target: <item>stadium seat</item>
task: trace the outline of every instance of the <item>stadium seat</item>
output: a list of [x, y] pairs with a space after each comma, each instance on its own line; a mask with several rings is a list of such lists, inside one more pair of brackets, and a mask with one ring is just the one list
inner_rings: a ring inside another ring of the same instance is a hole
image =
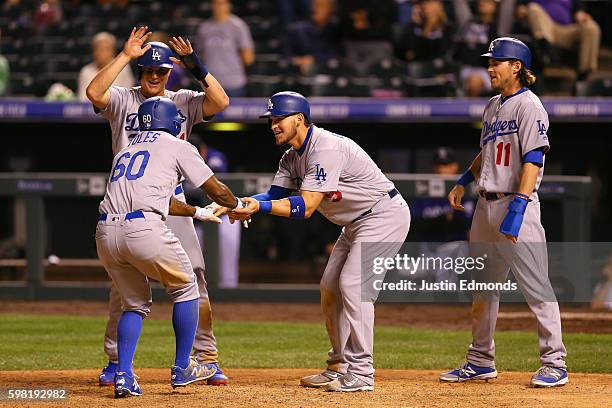
[[608, 97], [612, 96], [612, 77], [603, 77], [587, 81], [580, 81], [576, 83], [576, 92], [577, 96], [601, 96]]
[[13, 40], [10, 38], [3, 38], [0, 42], [0, 53], [4, 55], [7, 54], [17, 54], [19, 51], [19, 47], [16, 47], [15, 42], [20, 40]]
[[39, 44], [40, 42], [42, 52], [46, 54], [56, 54], [67, 53], [68, 49], [67, 45], [68, 39], [63, 37], [48, 37], [44, 38], [39, 38]]
[[407, 69], [408, 75], [406, 80], [407, 86], [407, 91], [410, 96], [423, 97], [435, 97], [454, 96], [456, 86], [454, 84], [454, 76], [445, 72], [432, 61], [415, 61], [407, 64]]
[[277, 3], [272, 1], [258, 0], [241, 0], [239, 1], [233, 1], [232, 5], [233, 9], [233, 13], [243, 18], [249, 16], [265, 16], [274, 15], [274, 8]]
[[40, 71], [40, 67], [37, 63], [34, 58], [29, 56], [25, 54], [21, 54], [15, 63], [10, 66], [12, 72], [19, 73], [23, 73], [34, 74]]
[[278, 53], [280, 49], [280, 40], [277, 38], [271, 38], [267, 40], [255, 41], [255, 50], [256, 54], [273, 53]]
[[252, 16], [250, 17], [244, 17], [245, 22], [247, 23], [250, 29], [252, 35], [255, 41], [267, 40], [278, 37], [279, 29], [279, 24], [277, 20], [269, 18], [264, 18], [257, 16]]
[[114, 18], [110, 20], [109, 19], [107, 28], [108, 29], [104, 30], [110, 32], [117, 37], [117, 39], [127, 38], [133, 26], [134, 26], [133, 22], [134, 20], [129, 20], [122, 18]]
[[144, 7], [138, 4], [130, 4], [130, 6], [125, 9], [125, 19], [130, 22], [135, 21], [140, 21], [147, 18], [149, 11]]
[[281, 59], [278, 54], [257, 54], [254, 63], [250, 66], [247, 67], [248, 74], [255, 75], [277, 75], [284, 69], [279, 65]]
[[76, 55], [87, 55], [90, 59], [91, 57], [91, 37], [83, 37], [76, 39], [76, 40], [73, 46], [73, 53]]
[[268, 97], [276, 92], [283, 90], [283, 86], [282, 77], [278, 75], [250, 75], [247, 79], [247, 96], [254, 97]]
[[84, 20], [83, 29], [83, 33], [82, 33], [84, 37], [88, 37], [89, 39], [99, 32], [108, 31], [107, 21], [101, 21], [97, 19], [88, 19]]
[[344, 77], [337, 77], [330, 75], [318, 74], [311, 77], [310, 84], [310, 95], [315, 96], [341, 96], [347, 94], [348, 79]]
[[406, 68], [404, 62], [395, 58], [385, 58], [374, 64], [369, 67], [369, 72], [370, 74], [382, 77], [389, 77], [395, 75], [404, 75]]
[[43, 73], [39, 75], [36, 79], [36, 92], [37, 96], [45, 96], [47, 93], [51, 85], [55, 83], [61, 83], [69, 88], [76, 93], [77, 89], [77, 80], [78, 74], [73, 72], [56, 72], [54, 73]]
[[381, 83], [380, 79], [373, 76], [367, 76], [363, 77], [359, 76], [354, 76], [349, 78], [348, 95], [352, 97], [367, 97], [371, 96], [371, 91], [377, 87], [379, 87]]
[[89, 3], [83, 2], [83, 3], [79, 5], [79, 13], [81, 16], [94, 18], [103, 14], [101, 12], [101, 7], [96, 3]]
[[53, 55], [47, 54], [47, 55], [36, 58], [38, 67], [40, 72], [54, 73], [68, 70], [70, 66], [70, 70], [74, 65], [74, 59], [71, 55], [67, 54], [59, 54]]
[[29, 74], [25, 73], [12, 73], [11, 75], [9, 89], [9, 95], [14, 96], [24, 96], [35, 95], [35, 82], [34, 77]]
[[373, 89], [375, 95], [378, 96], [396, 97], [402, 95], [405, 90], [406, 67], [403, 61], [392, 58], [385, 58], [371, 66], [369, 70], [370, 74], [381, 80]]
[[181, 21], [172, 21], [168, 31], [168, 34], [172, 36], [186, 36], [187, 34], [187, 29], [188, 25], [185, 23]]
[[344, 68], [340, 59], [332, 58], [323, 63], [317, 63], [316, 60], [312, 69], [312, 75], [327, 75], [335, 77], [340, 75], [343, 73], [347, 73]]

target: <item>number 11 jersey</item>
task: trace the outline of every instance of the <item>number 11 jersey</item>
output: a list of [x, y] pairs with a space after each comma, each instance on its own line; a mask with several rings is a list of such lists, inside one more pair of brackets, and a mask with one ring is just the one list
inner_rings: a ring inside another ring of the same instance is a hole
[[[496, 96], [490, 99], [483, 113], [483, 127], [481, 135], [480, 146], [482, 150], [482, 160], [480, 176], [477, 182], [478, 189], [490, 192], [514, 192], [518, 190], [523, 162], [523, 156], [527, 153], [536, 149], [542, 149], [545, 154], [549, 148], [549, 143], [547, 134], [549, 123], [548, 116], [539, 98], [526, 87], [508, 97]], [[544, 165], [539, 172], [535, 188], [538, 189], [543, 175]]]

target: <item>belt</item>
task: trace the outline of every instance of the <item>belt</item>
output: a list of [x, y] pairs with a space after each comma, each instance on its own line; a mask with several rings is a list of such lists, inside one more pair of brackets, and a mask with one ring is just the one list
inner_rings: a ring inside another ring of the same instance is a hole
[[[393, 189], [388, 191], [387, 193], [391, 199], [400, 194], [396, 187]], [[358, 220], [367, 215], [371, 214], [373, 211], [374, 210], [370, 209], [366, 211], [353, 220], [352, 222], [354, 222]]]
[[478, 193], [480, 197], [481, 197], [488, 201], [494, 201], [505, 197], [508, 196], [514, 195], [514, 193], [512, 192], [491, 192], [479, 191]]
[[[126, 214], [124, 220], [129, 220], [139, 218], [145, 218], [144, 212], [140, 211], [135, 211]], [[108, 216], [106, 213], [100, 214], [99, 221], [106, 221]]]
[[180, 184], [176, 187], [174, 195], [178, 195], [183, 193], [184, 191], [182, 185], [183, 184]]

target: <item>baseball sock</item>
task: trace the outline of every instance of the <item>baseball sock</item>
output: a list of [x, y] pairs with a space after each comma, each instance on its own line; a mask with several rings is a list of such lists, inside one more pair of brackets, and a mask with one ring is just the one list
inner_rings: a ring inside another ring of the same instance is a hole
[[172, 318], [176, 341], [176, 349], [175, 366], [182, 368], [186, 368], [189, 364], [189, 358], [193, 345], [199, 317], [199, 298], [194, 300], [175, 303], [173, 309], [173, 316]]
[[124, 372], [133, 377], [132, 364], [138, 340], [140, 336], [142, 327], [143, 317], [140, 313], [129, 311], [125, 311], [119, 320], [117, 332], [118, 346], [118, 353], [119, 363], [117, 372]]

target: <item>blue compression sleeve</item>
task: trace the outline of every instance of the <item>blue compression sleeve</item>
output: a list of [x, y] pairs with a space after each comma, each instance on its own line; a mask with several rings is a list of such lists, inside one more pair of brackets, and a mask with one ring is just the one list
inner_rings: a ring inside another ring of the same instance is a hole
[[539, 167], [543, 167], [543, 157], [544, 155], [543, 148], [539, 148], [531, 151], [527, 153], [523, 156], [523, 163], [531, 163]]
[[265, 214], [267, 214], [271, 212], [272, 206], [272, 202], [267, 200], [265, 201], [259, 201], [260, 208], [259, 212]]
[[266, 193], [262, 193], [251, 196], [253, 198], [259, 201], [264, 201], [275, 200], [289, 197], [292, 190], [287, 188], [275, 185], [271, 185], [270, 189]]
[[459, 179], [456, 183], [463, 186], [466, 186], [476, 179], [475, 178], [473, 174], [469, 168]]

